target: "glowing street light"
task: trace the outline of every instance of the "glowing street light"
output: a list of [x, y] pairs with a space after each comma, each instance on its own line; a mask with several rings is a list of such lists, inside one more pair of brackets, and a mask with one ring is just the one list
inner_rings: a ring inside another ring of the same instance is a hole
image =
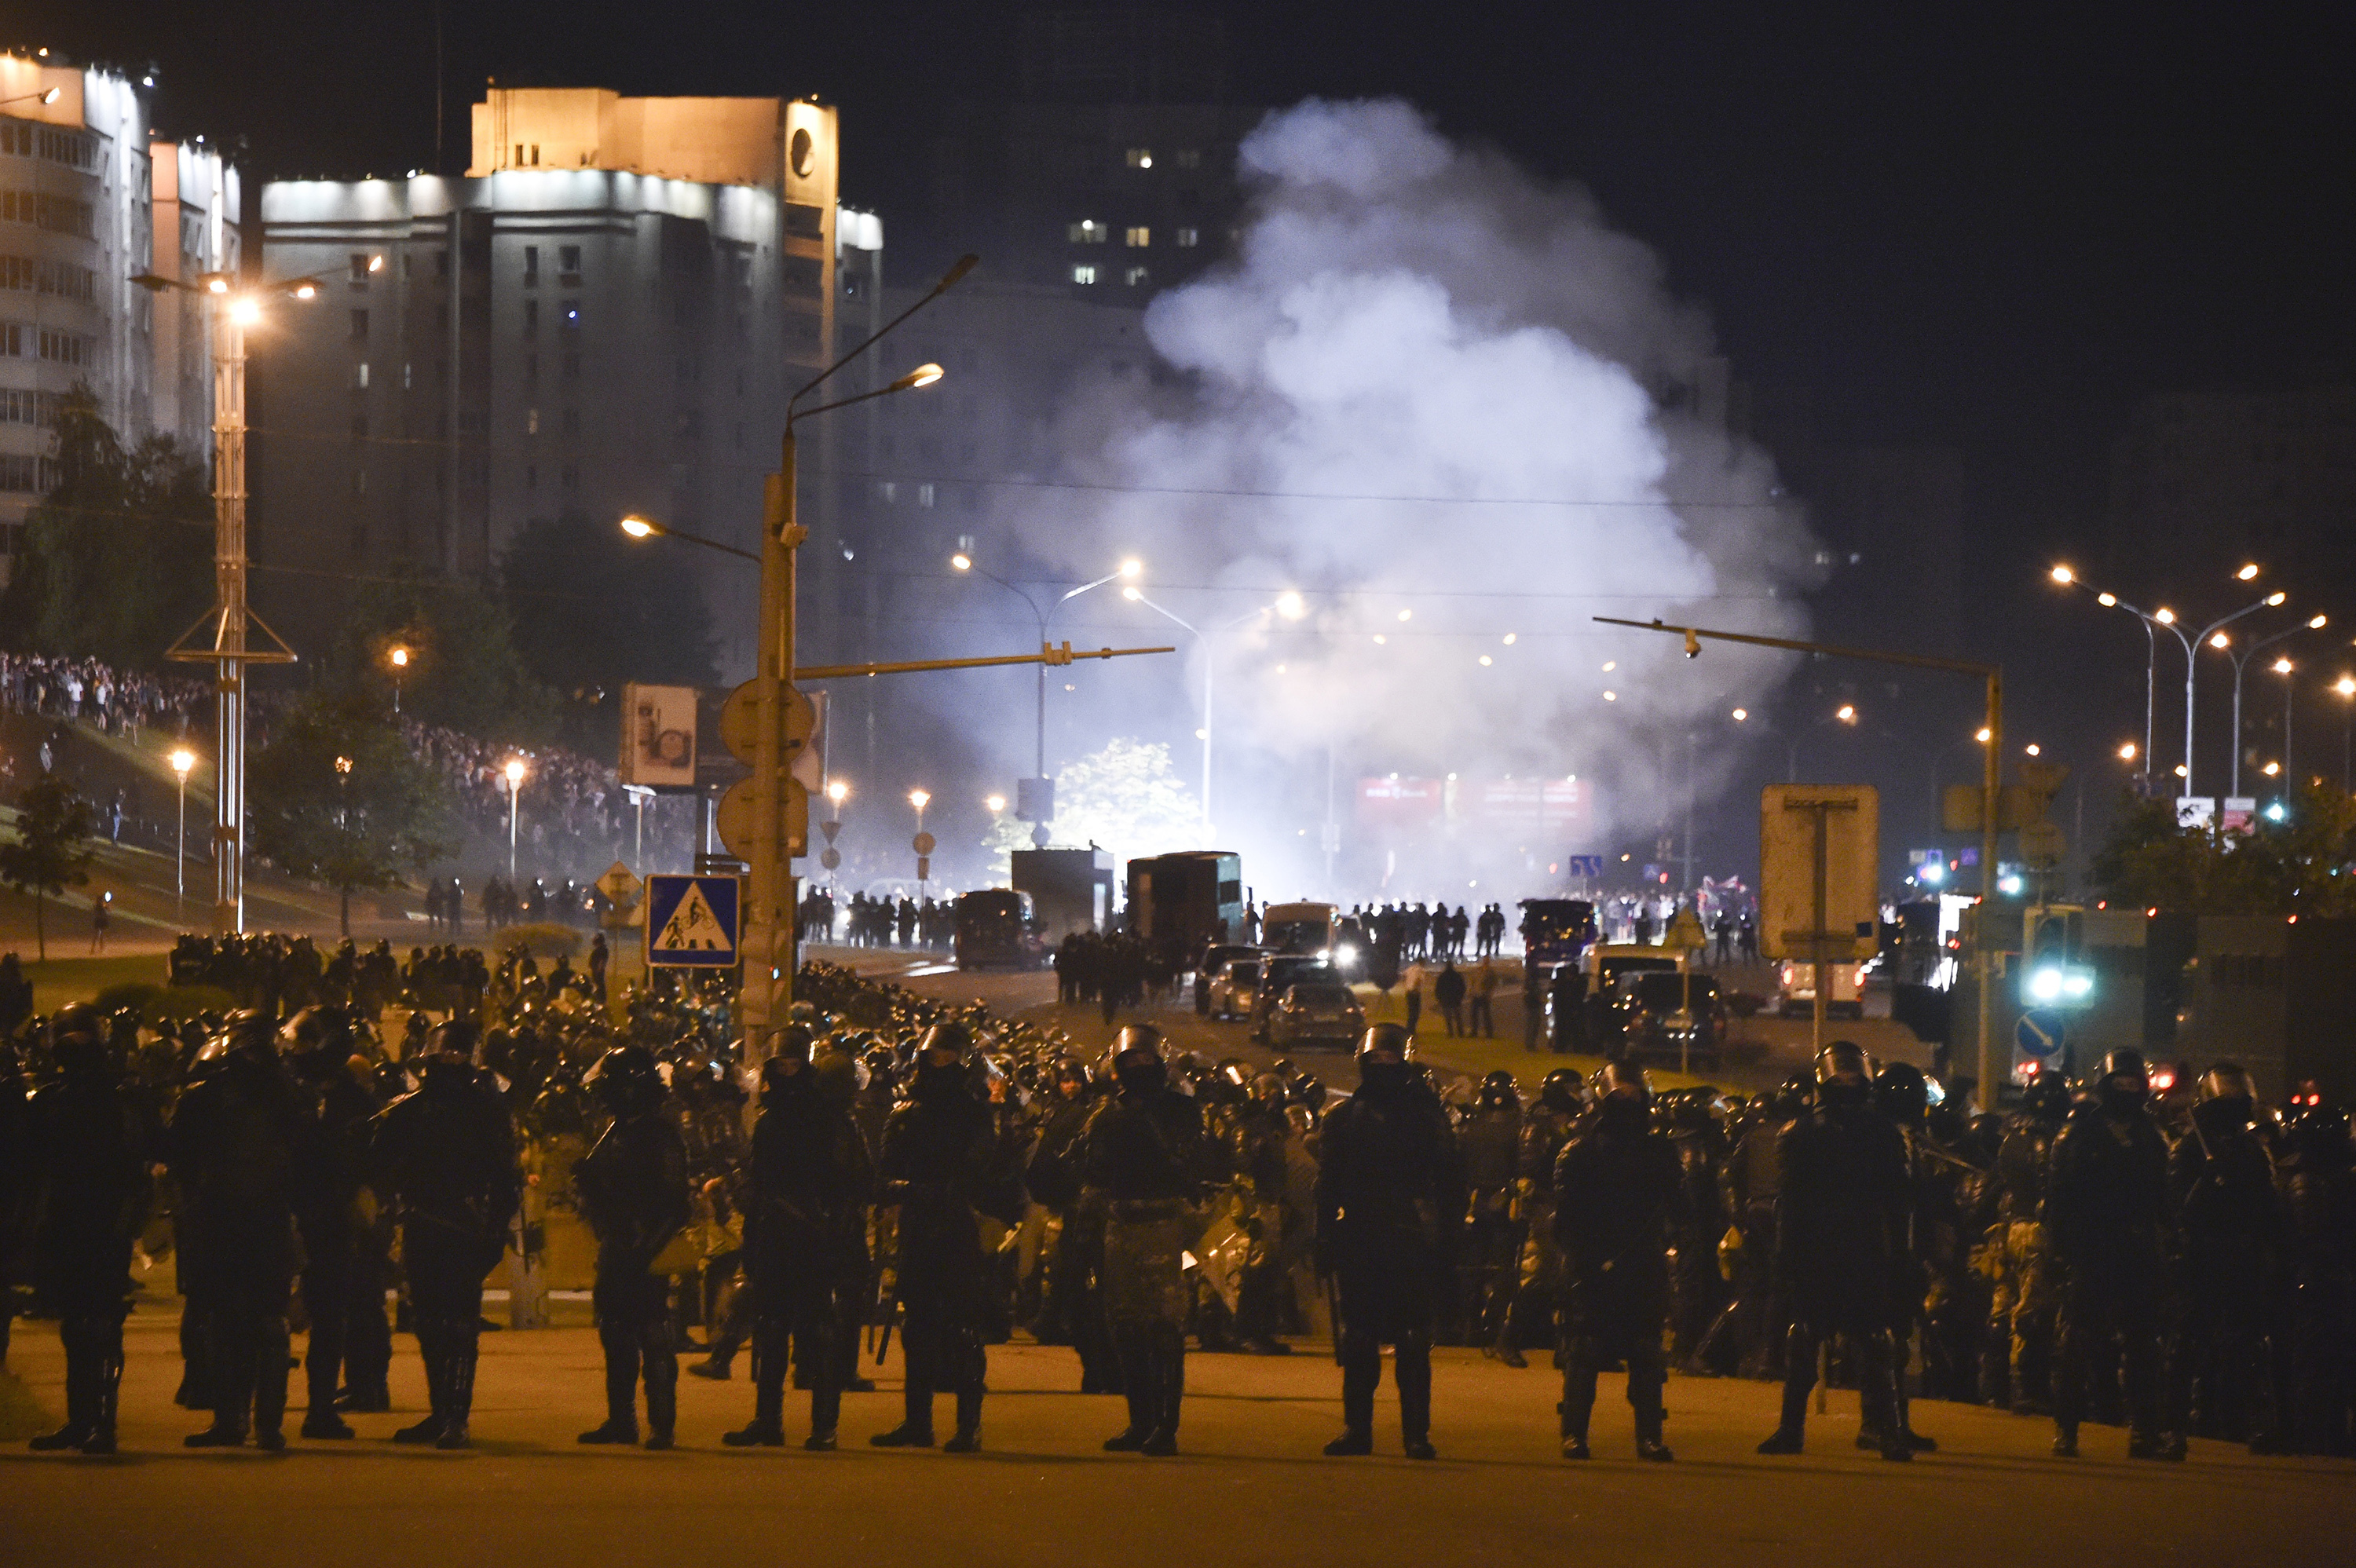
[[520, 784], [526, 773], [525, 763], [519, 759], [510, 759], [505, 765], [502, 771], [509, 786], [510, 800], [510, 839], [509, 879], [511, 885], [517, 876], [518, 803]]
[[403, 645], [396, 645], [389, 651], [388, 659], [394, 672], [393, 686], [393, 712], [397, 716], [401, 710], [402, 678], [410, 662], [410, 650]]
[[167, 759], [175, 773], [178, 790], [178, 833], [176, 858], [176, 923], [180, 919], [185, 895], [186, 795], [188, 775], [197, 760], [195, 754], [185, 747], [174, 749]]
[[2129, 741], [2121, 744], [2117, 749], [2116, 754], [2123, 761], [2133, 763], [2139, 754], [2136, 742]]
[[[2234, 674], [2232, 735], [2233, 751], [2231, 794], [2239, 795], [2238, 777], [2244, 734], [2241, 719], [2243, 683], [2249, 661], [2265, 649], [2305, 632], [2324, 629], [2329, 624], [2329, 615], [2319, 613], [2308, 618], [2305, 623], [2248, 644], [2233, 656]], [[2291, 752], [2290, 732], [2293, 693], [2286, 684], [2286, 722], [2285, 769], [2286, 773]], [[2277, 657], [2271, 667], [2276, 674], [2290, 675], [2293, 666], [2287, 656]], [[2212, 640], [2212, 645], [2222, 646], [2222, 642]]]
[[678, 539], [732, 555], [757, 563], [762, 560], [758, 554], [692, 533], [675, 528], [637, 514], [630, 514], [619, 519], [618, 526], [625, 534], [635, 539], [659, 537]]

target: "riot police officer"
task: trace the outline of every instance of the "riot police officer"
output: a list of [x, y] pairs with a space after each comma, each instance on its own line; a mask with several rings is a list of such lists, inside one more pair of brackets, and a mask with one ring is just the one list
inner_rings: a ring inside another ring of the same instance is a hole
[[160, 1149], [155, 1124], [124, 1086], [102, 1043], [98, 1017], [85, 1003], [61, 1008], [49, 1025], [52, 1060], [60, 1076], [31, 1096], [27, 1122], [29, 1172], [35, 1183], [34, 1275], [56, 1307], [67, 1366], [65, 1425], [31, 1439], [35, 1450], [115, 1453], [117, 1398], [123, 1366], [123, 1325], [130, 1305], [132, 1247], [147, 1216], [152, 1194], [149, 1166]]
[[315, 1006], [299, 1012], [282, 1030], [281, 1040], [301, 1120], [295, 1155], [296, 1224], [304, 1253], [300, 1283], [309, 1329], [305, 1356], [307, 1407], [301, 1435], [314, 1439], [349, 1438], [354, 1433], [335, 1411], [339, 1379], [347, 1359], [348, 1328], [354, 1317], [372, 1310], [381, 1325], [381, 1300], [356, 1303], [354, 1286], [359, 1269], [360, 1208], [371, 1125], [380, 1106], [348, 1070], [352, 1034], [348, 1016], [339, 1009]]
[[790, 1360], [810, 1390], [810, 1433], [804, 1445], [814, 1452], [834, 1449], [846, 1367], [841, 1353], [843, 1319], [859, 1310], [858, 1286], [866, 1280], [865, 1219], [873, 1187], [873, 1168], [846, 1096], [830, 1093], [809, 1059], [810, 1038], [806, 1027], [791, 1026], [780, 1032], [778, 1051], [762, 1067], [760, 1108], [751, 1138], [745, 1211], [744, 1267], [753, 1299], [752, 1339], [755, 1408], [751, 1424], [722, 1439], [731, 1446], [781, 1445], [784, 1383]]
[[930, 1446], [934, 1444], [933, 1404], [936, 1390], [946, 1386], [955, 1396], [957, 1431], [943, 1448], [955, 1454], [978, 1452], [986, 1368], [982, 1331], [989, 1307], [984, 1296], [987, 1269], [978, 1229], [983, 1211], [1006, 1221], [1020, 1205], [1009, 1196], [993, 1117], [974, 1089], [967, 1060], [972, 1042], [966, 1026], [955, 1022], [931, 1027], [919, 1042], [907, 1102], [894, 1111], [886, 1125], [878, 1166], [882, 1204], [896, 1210], [899, 1300], [904, 1311], [905, 1417], [900, 1426], [870, 1438], [876, 1447]]
[[1470, 1199], [1460, 1296], [1451, 1311], [1451, 1328], [1461, 1324], [1462, 1342], [1494, 1346], [1511, 1299], [1519, 1241], [1514, 1219], [1516, 1177], [1523, 1115], [1518, 1088], [1511, 1072], [1499, 1070], [1484, 1076], [1472, 1106], [1457, 1129]]
[[1445, 1110], [1416, 1066], [1412, 1036], [1401, 1026], [1382, 1023], [1366, 1030], [1358, 1047], [1359, 1092], [1327, 1115], [1321, 1132], [1316, 1198], [1316, 1272], [1334, 1282], [1344, 1431], [1324, 1448], [1329, 1457], [1371, 1453], [1373, 1403], [1380, 1374], [1382, 1344], [1394, 1345], [1405, 1454], [1410, 1458], [1430, 1459], [1430, 1348], [1439, 1294], [1448, 1288], [1466, 1205], [1460, 1158]]
[[1129, 1413], [1128, 1426], [1103, 1445], [1107, 1451], [1174, 1455], [1183, 1385], [1184, 1334], [1190, 1294], [1183, 1265], [1206, 1175], [1207, 1142], [1196, 1102], [1171, 1087], [1160, 1030], [1148, 1026], [1130, 1026], [1119, 1032], [1110, 1051], [1117, 1093], [1098, 1104], [1084, 1135], [1082, 1205], [1103, 1214], [1104, 1243], [1101, 1291], [1105, 1317], [1119, 1366]]
[[651, 1271], [654, 1259], [691, 1217], [686, 1145], [676, 1117], [666, 1108], [667, 1089], [653, 1054], [641, 1045], [621, 1045], [605, 1051], [588, 1079], [612, 1121], [573, 1169], [580, 1206], [599, 1243], [592, 1299], [605, 1364], [606, 1420], [577, 1439], [587, 1445], [638, 1442], [636, 1409], [638, 1384], [643, 1378], [648, 1420], [647, 1448], [668, 1449], [674, 1441], [678, 1360], [666, 1278]]
[[2158, 1314], [2168, 1198], [2167, 1147], [2147, 1111], [2151, 1086], [2141, 1051], [2121, 1049], [2104, 1058], [2094, 1097], [2074, 1107], [2053, 1145], [2044, 1214], [2051, 1241], [2065, 1270], [2054, 1378], [2055, 1456], [2074, 1458], [2086, 1397], [2089, 1363], [2099, 1340], [2115, 1340], [2128, 1409], [2130, 1458], [2182, 1457], [2162, 1440]]
[[1670, 1300], [1669, 1230], [1682, 1194], [1680, 1159], [1668, 1136], [1650, 1127], [1652, 1095], [1641, 1072], [1627, 1062], [1610, 1062], [1595, 1075], [1595, 1106], [1573, 1127], [1554, 1168], [1554, 1232], [1562, 1253], [1564, 1371], [1560, 1425], [1564, 1458], [1589, 1458], [1589, 1429], [1600, 1371], [1612, 1361], [1624, 1360], [1639, 1458], [1665, 1462], [1674, 1456], [1663, 1440], [1665, 1370], [1662, 1344]]
[[2247, 1072], [2236, 1064], [2221, 1061], [2201, 1077], [2189, 1132], [2169, 1151], [2169, 1199], [2182, 1229], [2182, 1314], [2167, 1349], [2165, 1426], [2170, 1449], [2180, 1450], [2190, 1429], [2196, 1382], [2206, 1435], [2249, 1440], [2254, 1453], [2279, 1449], [2288, 1393], [2265, 1380], [2265, 1425], [2253, 1429], [2252, 1407], [2261, 1391], [2258, 1369], [2274, 1363], [2265, 1348], [2280, 1339], [2281, 1325], [2272, 1321], [2287, 1232], [2270, 1150], [2257, 1129], [2254, 1093]]
[[400, 1203], [402, 1263], [429, 1392], [430, 1409], [426, 1418], [395, 1434], [395, 1441], [467, 1448], [484, 1278], [500, 1259], [519, 1200], [514, 1132], [504, 1103], [474, 1066], [475, 1026], [455, 1019], [434, 1029], [427, 1039], [422, 1083], [380, 1114], [370, 1150], [374, 1184]]
[[1102, 1247], [1101, 1219], [1080, 1209], [1082, 1136], [1097, 1103], [1088, 1065], [1069, 1057], [1055, 1064], [1052, 1093], [1023, 1175], [1031, 1199], [1051, 1213], [1055, 1229], [1036, 1328], [1041, 1344], [1071, 1344], [1080, 1363], [1080, 1392], [1101, 1393], [1117, 1391], [1119, 1372], [1106, 1339], [1097, 1296], [1097, 1275]]
[[1290, 1148], [1297, 1132], [1286, 1111], [1288, 1090], [1284, 1078], [1267, 1072], [1252, 1079], [1250, 1098], [1237, 1109], [1230, 1125], [1227, 1161], [1241, 1181], [1251, 1243], [1237, 1284], [1236, 1327], [1246, 1350], [1261, 1355], [1289, 1355], [1291, 1348], [1278, 1337], [1286, 1329], [1290, 1276], [1286, 1256], [1293, 1228], [1290, 1221]]
[[2024, 1414], [2050, 1414], [2055, 1304], [2060, 1291], [2042, 1214], [2049, 1180], [2051, 1150], [2072, 1107], [2068, 1084], [2057, 1073], [2039, 1073], [2025, 1087], [2020, 1111], [2011, 1119], [1998, 1146], [1995, 1177], [1997, 1212], [1990, 1243], [1995, 1275], [1987, 1342], [1983, 1356], [1983, 1392], [1988, 1403]]
[[257, 1447], [283, 1450], [289, 1343], [287, 1311], [297, 1259], [294, 1226], [298, 1152], [305, 1132], [293, 1085], [278, 1060], [274, 1023], [258, 1011], [241, 1010], [227, 1019], [221, 1037], [205, 1049], [218, 1052], [219, 1070], [181, 1096], [171, 1125], [171, 1163], [200, 1245], [191, 1253], [212, 1273], [205, 1292], [212, 1305], [205, 1319], [213, 1377], [213, 1423], [184, 1441], [191, 1447], [236, 1446], [251, 1433]]
[[1816, 1381], [1818, 1351], [1836, 1334], [1846, 1339], [1855, 1354], [1861, 1381], [1862, 1432], [1876, 1434], [1885, 1460], [1912, 1459], [1897, 1410], [1890, 1313], [1890, 1277], [1911, 1197], [1905, 1145], [1896, 1126], [1872, 1107], [1864, 1051], [1851, 1041], [1834, 1041], [1818, 1055], [1816, 1104], [1780, 1135], [1781, 1191], [1775, 1221], [1778, 1278], [1793, 1320], [1788, 1332], [1781, 1419], [1777, 1430], [1758, 1447], [1764, 1456], [1802, 1452], [1807, 1400]]
[[1536, 1334], [1535, 1324], [1553, 1321], [1558, 1256], [1552, 1231], [1552, 1178], [1555, 1160], [1582, 1109], [1580, 1075], [1569, 1069], [1555, 1069], [1542, 1078], [1536, 1104], [1525, 1115], [1519, 1142], [1513, 1222], [1521, 1239], [1515, 1275], [1492, 1345], [1483, 1352], [1517, 1370], [1527, 1366], [1522, 1349]]

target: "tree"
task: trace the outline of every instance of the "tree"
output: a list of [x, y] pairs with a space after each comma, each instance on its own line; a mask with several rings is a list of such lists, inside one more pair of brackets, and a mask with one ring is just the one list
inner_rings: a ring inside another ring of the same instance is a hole
[[2111, 899], [2126, 904], [2196, 914], [2356, 914], [2356, 878], [2349, 873], [2356, 856], [2356, 801], [2335, 791], [2311, 788], [2298, 794], [2294, 810], [2280, 823], [2262, 816], [2248, 833], [2179, 826], [2173, 799], [2144, 800], [2131, 797], [2123, 802], [2107, 841], [2090, 861], [2090, 880]]
[[[1130, 859], [1202, 846], [1201, 810], [1198, 800], [1173, 771], [1168, 745], [1118, 738], [1099, 751], [1060, 767], [1056, 776], [1056, 816], [1052, 827], [1056, 841], [1072, 845], [1095, 844]], [[1010, 850], [1030, 847], [1031, 826], [1001, 814], [985, 842], [994, 853], [994, 873], [1007, 875]]]
[[201, 616], [215, 593], [210, 566], [212, 512], [204, 463], [165, 435], [152, 435], [127, 448], [99, 413], [97, 401], [85, 386], [60, 399], [56, 411], [56, 480], [22, 529], [15, 573], [0, 603], [0, 620], [11, 642], [48, 653], [101, 658], [120, 667], [149, 667]]
[[599, 527], [574, 515], [530, 524], [517, 536], [502, 560], [500, 581], [518, 653], [532, 675], [555, 691], [564, 714], [567, 741], [594, 754], [611, 754], [616, 746], [620, 688], [627, 682], [709, 687], [718, 684], [710, 615], [689, 546], [630, 542], [610, 520]]
[[286, 716], [251, 765], [248, 831], [254, 849], [292, 876], [322, 882], [338, 891], [341, 933], [349, 935], [349, 898], [356, 890], [391, 887], [455, 851], [442, 781], [410, 752], [396, 729], [384, 723], [371, 698], [358, 695], [310, 700]]
[[530, 675], [516, 654], [509, 616], [477, 585], [462, 579], [410, 577], [359, 585], [327, 664], [326, 690], [337, 697], [367, 695], [380, 717], [391, 704], [392, 673], [388, 656], [395, 645], [409, 649], [410, 659], [401, 677], [402, 714], [494, 742], [530, 745], [547, 741], [554, 730], [554, 700], [548, 688]]
[[27, 786], [19, 801], [16, 839], [0, 846], [0, 879], [20, 893], [30, 891], [35, 899], [37, 953], [46, 961], [45, 902], [48, 897], [61, 896], [67, 887], [87, 885], [96, 851], [89, 843], [95, 831], [95, 814], [90, 803], [80, 798], [61, 778], [49, 773]]

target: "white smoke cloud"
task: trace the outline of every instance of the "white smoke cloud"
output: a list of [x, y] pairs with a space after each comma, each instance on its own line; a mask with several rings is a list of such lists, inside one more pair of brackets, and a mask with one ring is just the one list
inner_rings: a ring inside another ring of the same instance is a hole
[[[1344, 792], [1361, 772], [1580, 776], [1602, 786], [1592, 844], [1448, 844], [1454, 868], [1600, 848], [1608, 831], [1647, 828], [1684, 793], [1690, 731], [1706, 795], [1732, 741], [1729, 709], [1756, 705], [1784, 667], [1781, 656], [1719, 644], [1688, 665], [1676, 638], [1593, 625], [1595, 614], [1792, 634], [1815, 548], [1764, 452], [1728, 434], [1705, 403], [1725, 379], [1702, 313], [1671, 297], [1655, 253], [1609, 227], [1583, 190], [1541, 184], [1494, 153], [1452, 145], [1406, 103], [1310, 101], [1269, 118], [1241, 147], [1252, 211], [1232, 262], [1156, 300], [1145, 318], [1151, 347], [1176, 376], [1154, 391], [1091, 384], [1065, 419], [1072, 479], [1100, 487], [1025, 498], [1023, 530], [1033, 550], [1084, 577], [1132, 549], [1152, 562], [1147, 593], [1205, 629], [1244, 621], [1188, 655], [1187, 700], [1199, 705], [1205, 656], [1216, 656], [1220, 840], [1277, 857], [1309, 886], [1324, 753], [1333, 748]], [[1310, 610], [1300, 621], [1250, 613], [1290, 587]], [[1165, 732], [1183, 749], [1195, 716], [1172, 714]]]

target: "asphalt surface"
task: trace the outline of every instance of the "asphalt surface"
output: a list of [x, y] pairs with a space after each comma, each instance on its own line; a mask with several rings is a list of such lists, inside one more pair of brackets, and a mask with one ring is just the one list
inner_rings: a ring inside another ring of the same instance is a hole
[[[397, 1448], [386, 1437], [421, 1406], [422, 1379], [411, 1340], [397, 1340], [394, 1413], [358, 1417], [359, 1441], [293, 1444], [286, 1455], [186, 1451], [178, 1439], [204, 1423], [168, 1403], [178, 1369], [169, 1312], [134, 1317], [119, 1458], [102, 1460], [0, 1450], [0, 1559], [12, 1563], [1716, 1563], [2095, 1564], [2158, 1563], [2346, 1564], [2356, 1520], [2356, 1466], [2267, 1458], [2202, 1442], [2182, 1467], [2126, 1461], [2122, 1433], [2089, 1428], [2083, 1459], [2052, 1460], [2043, 1424], [1976, 1409], [1917, 1402], [1914, 1424], [1943, 1445], [1910, 1466], [1892, 1466], [1855, 1449], [1856, 1395], [1836, 1392], [1803, 1456], [1768, 1461], [1751, 1451], [1774, 1421], [1774, 1390], [1760, 1383], [1673, 1379], [1669, 1391], [1674, 1465], [1638, 1464], [1617, 1379], [1605, 1379], [1590, 1463], [1573, 1467], [1555, 1455], [1555, 1379], [1538, 1364], [1517, 1373], [1465, 1350], [1438, 1353], [1434, 1464], [1403, 1460], [1387, 1377], [1373, 1458], [1327, 1461], [1318, 1451], [1338, 1427], [1337, 1372], [1318, 1345], [1281, 1359], [1194, 1355], [1178, 1458], [1106, 1456], [1098, 1445], [1122, 1424], [1119, 1401], [1078, 1394], [1071, 1352], [1024, 1346], [993, 1348], [980, 1456], [873, 1451], [864, 1440], [898, 1420], [895, 1352], [875, 1393], [847, 1397], [840, 1453], [802, 1453], [807, 1404], [789, 1397], [787, 1448], [730, 1451], [717, 1438], [750, 1413], [744, 1363], [727, 1384], [682, 1378], [680, 1449], [667, 1454], [578, 1446], [573, 1435], [602, 1419], [598, 1346], [587, 1328], [486, 1335], [471, 1454]], [[19, 1324], [15, 1361], [37, 1398], [56, 1409], [63, 1366], [48, 1325]]]

